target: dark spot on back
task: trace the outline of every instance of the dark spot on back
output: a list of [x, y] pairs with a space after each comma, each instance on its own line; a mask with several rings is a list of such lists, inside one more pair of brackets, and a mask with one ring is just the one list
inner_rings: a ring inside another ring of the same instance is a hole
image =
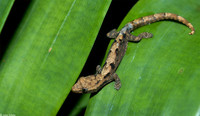
[[106, 61], [103, 66], [104, 67], [107, 63]]
[[126, 38], [126, 34], [123, 34], [123, 38]]
[[120, 42], [120, 46], [122, 46], [124, 42], [122, 39]]
[[113, 70], [115, 68], [115, 64], [113, 63], [110, 64], [110, 65]]
[[97, 84], [101, 81], [99, 79], [95, 84]]
[[108, 77], [110, 74], [111, 73], [107, 73], [104, 77], [104, 79]]
[[116, 55], [118, 55], [119, 49], [117, 47], [115, 51]]

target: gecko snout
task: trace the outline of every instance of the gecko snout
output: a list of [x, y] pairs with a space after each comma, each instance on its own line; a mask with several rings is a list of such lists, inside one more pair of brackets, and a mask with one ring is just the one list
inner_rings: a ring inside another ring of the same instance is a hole
[[77, 93], [87, 93], [91, 91], [92, 89], [93, 91], [93, 86], [94, 88], [96, 83], [95, 75], [91, 75], [84, 77], [80, 77], [80, 78], [77, 82], [72, 88], [72, 92]]
[[77, 84], [76, 82], [72, 88], [72, 92], [77, 93], [82, 93], [82, 88], [83, 88], [81, 83], [79, 79], [77, 82]]

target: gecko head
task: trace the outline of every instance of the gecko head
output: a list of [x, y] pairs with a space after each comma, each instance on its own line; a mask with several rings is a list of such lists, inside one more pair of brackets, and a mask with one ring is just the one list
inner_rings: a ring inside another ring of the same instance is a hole
[[89, 93], [94, 92], [92, 91], [96, 88], [94, 88], [96, 83], [94, 83], [98, 80], [96, 80], [96, 76], [94, 75], [90, 75], [85, 77], [80, 77], [80, 78], [77, 82], [72, 88], [72, 92], [77, 93]]

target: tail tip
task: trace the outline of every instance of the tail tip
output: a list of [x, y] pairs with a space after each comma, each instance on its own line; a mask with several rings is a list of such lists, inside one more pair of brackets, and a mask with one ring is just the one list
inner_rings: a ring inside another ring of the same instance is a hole
[[193, 35], [195, 31], [194, 30], [189, 33], [191, 35]]

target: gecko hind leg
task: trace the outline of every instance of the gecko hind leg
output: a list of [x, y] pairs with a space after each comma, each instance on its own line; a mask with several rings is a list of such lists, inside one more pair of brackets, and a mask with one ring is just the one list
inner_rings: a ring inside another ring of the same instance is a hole
[[107, 33], [107, 37], [110, 38], [116, 38], [119, 33], [119, 32], [116, 31], [116, 29], [115, 29], [111, 30], [111, 31]]
[[115, 72], [112, 76], [115, 82], [115, 89], [118, 90], [121, 88], [121, 83], [120, 79], [116, 73]]
[[96, 75], [101, 73], [102, 69], [100, 65], [97, 65], [96, 70]]
[[126, 35], [128, 35], [127, 40], [130, 41], [134, 41], [135, 42], [139, 41], [144, 38], [152, 38], [153, 36], [153, 34], [146, 32], [144, 32], [142, 33], [137, 36], [135, 36], [129, 33]]

